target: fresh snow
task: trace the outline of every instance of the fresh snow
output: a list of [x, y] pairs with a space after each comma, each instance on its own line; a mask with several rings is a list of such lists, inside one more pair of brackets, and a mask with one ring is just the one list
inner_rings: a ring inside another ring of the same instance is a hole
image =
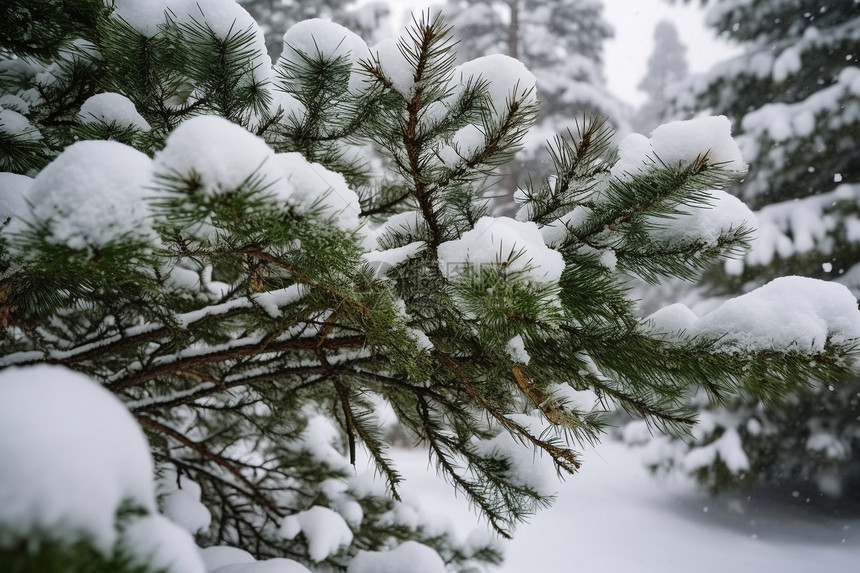
[[358, 228], [361, 209], [357, 194], [350, 188], [342, 174], [329, 170], [320, 164], [307, 161], [300, 153], [293, 152], [276, 154], [275, 162], [290, 188], [288, 201], [304, 214], [318, 208], [324, 217], [331, 219], [340, 228], [348, 231]]
[[252, 555], [246, 551], [234, 547], [226, 546], [210, 546], [199, 550], [199, 552], [203, 560], [207, 573], [210, 573], [220, 567], [237, 564], [252, 563], [256, 561]]
[[455, 81], [459, 80], [460, 86], [464, 85], [469, 81], [483, 80], [487, 85], [487, 94], [497, 113], [504, 111], [504, 103], [523, 98], [527, 104], [537, 102], [536, 78], [521, 61], [502, 54], [493, 54], [475, 59], [457, 66], [454, 70]]
[[826, 342], [845, 343], [860, 336], [860, 314], [855, 296], [844, 286], [834, 282], [794, 276], [778, 278], [751, 292], [726, 301], [721, 306], [699, 318], [679, 303], [657, 311], [648, 318], [658, 332], [664, 333], [669, 339], [683, 334], [716, 340], [717, 346], [727, 351], [782, 351], [786, 350], [808, 353], [822, 352]]
[[535, 282], [546, 283], [553, 283], [559, 280], [564, 269], [565, 263], [560, 253], [547, 247], [535, 222], [524, 222], [505, 217], [484, 217], [479, 219], [472, 230], [465, 232], [460, 239], [445, 242], [439, 245], [437, 252], [440, 269], [443, 273], [454, 278], [461, 274], [464, 264], [469, 264], [475, 267], [490, 265], [497, 268], [504, 263], [507, 274], [520, 273], [524, 277]]
[[148, 222], [149, 208], [145, 198], [151, 193], [145, 188], [151, 181], [152, 162], [146, 155], [132, 148], [114, 141], [80, 141], [69, 146], [36, 176], [27, 198], [32, 205], [32, 218], [47, 225], [47, 241], [77, 249], [103, 246], [126, 236], [147, 240], [153, 236]]
[[280, 317], [283, 313], [281, 308], [300, 300], [309, 290], [303, 285], [297, 284], [281, 289], [253, 294], [250, 297], [255, 303], [260, 305], [268, 314], [274, 318]]
[[363, 258], [367, 263], [370, 268], [374, 270], [376, 276], [385, 276], [385, 273], [392, 268], [422, 252], [426, 248], [426, 243], [422, 241], [414, 241], [404, 246], [380, 251], [374, 250], [364, 254]]
[[4, 109], [0, 108], [0, 132], [19, 140], [38, 140], [43, 137], [36, 127], [33, 126], [25, 116], [11, 109]]
[[209, 195], [225, 194], [253, 183], [266, 193], [306, 214], [317, 211], [323, 216], [332, 220], [343, 230], [353, 230], [359, 226], [360, 205], [356, 193], [349, 188], [343, 176], [316, 163], [309, 162], [298, 152], [276, 154], [260, 137], [249, 132], [242, 127], [218, 116], [199, 116], [182, 123], [168, 138], [165, 148], [155, 156], [154, 167], [156, 175], [194, 179], [199, 183], [198, 193]]
[[41, 365], [27, 368], [9, 368], [0, 372], [0, 486], [0, 530], [27, 537], [37, 530], [44, 531], [57, 541], [78, 541], [81, 535], [89, 535], [100, 550], [110, 551], [117, 537], [115, 526], [116, 511], [125, 500], [148, 511], [156, 510], [152, 479], [153, 467], [148, 443], [136, 421], [118, 399], [98, 384], [84, 376], [61, 367]]
[[700, 158], [705, 158], [709, 165], [717, 165], [728, 171], [745, 172], [747, 167], [737, 143], [732, 137], [730, 121], [724, 116], [709, 116], [689, 120], [669, 122], [656, 128], [649, 139], [640, 134], [629, 134], [619, 144], [619, 159], [610, 172], [614, 176], [626, 180], [664, 164], [670, 167], [683, 167]]
[[[21, 225], [29, 209], [26, 199], [29, 195], [33, 182], [32, 178], [14, 173], [0, 172], [0, 233], [6, 234], [21, 230]], [[9, 223], [6, 227], [2, 227], [8, 219]]]
[[206, 573], [311, 573], [305, 566], [293, 560], [282, 558], [275, 558], [261, 561], [256, 561], [249, 563], [234, 563], [210, 570]]
[[[177, 476], [176, 471], [171, 469], [165, 471], [157, 484], [157, 489], [161, 501], [160, 505], [165, 516], [189, 533], [195, 534], [208, 528], [211, 522], [211, 513], [201, 502], [201, 487], [185, 475]], [[134, 407], [130, 404], [126, 404], [129, 409]], [[198, 391], [198, 387], [193, 390]]]
[[414, 541], [407, 541], [389, 551], [360, 551], [350, 563], [347, 569], [347, 573], [405, 573], [446, 573], [447, 569], [442, 559], [432, 548]]
[[[728, 571], [747, 573], [807, 573], [811, 571], [854, 571], [860, 558], [860, 518], [818, 514], [810, 508], [811, 502], [803, 498], [776, 499], [776, 495], [761, 491], [711, 498], [697, 489], [693, 481], [674, 474], [671, 480], [655, 478], [644, 468], [638, 451], [616, 442], [607, 441], [583, 452], [583, 469], [557, 484], [554, 504], [518, 527], [511, 542], [500, 541], [506, 560], [501, 566], [488, 568], [488, 573], [519, 573], [535, 571], [598, 571], [628, 573], [724, 573]], [[480, 522], [462, 496], [456, 496], [446, 482], [438, 478], [425, 450], [396, 449], [392, 454], [406, 480], [399, 489], [403, 496], [415, 495], [424, 500], [424, 512], [452, 520], [461, 539], [471, 537]]]
[[198, 194], [215, 195], [230, 192], [247, 183], [252, 177], [257, 178], [269, 193], [277, 196], [289, 194], [281, 172], [274, 163], [275, 152], [259, 137], [250, 133], [242, 127], [218, 116], [198, 116], [184, 122], [169, 135], [164, 149], [155, 156], [155, 170], [157, 174], [196, 179], [199, 183]]
[[350, 88], [360, 89], [365, 78], [358, 63], [362, 60], [370, 60], [371, 52], [363, 39], [350, 30], [329, 20], [316, 18], [298, 22], [289, 28], [284, 35], [284, 46], [278, 64], [289, 62], [300, 65], [303, 61], [302, 55], [313, 59], [320, 57], [330, 60], [343, 59], [351, 65], [352, 69], [349, 82]]
[[151, 515], [134, 520], [123, 532], [123, 545], [138, 563], [145, 564], [156, 570], [163, 570], [167, 573], [205, 573], [205, 567], [190, 533], [168, 519], [160, 515]]
[[506, 347], [506, 351], [511, 359], [519, 364], [528, 365], [531, 359], [525, 347], [524, 341], [521, 335], [517, 335], [508, 341]]
[[382, 41], [370, 48], [371, 54], [395, 89], [405, 99], [410, 99], [414, 85], [414, 76], [415, 70], [403, 54], [396, 39], [391, 38]]
[[308, 545], [308, 553], [312, 560], [316, 562], [323, 561], [341, 548], [350, 544], [353, 538], [353, 533], [342, 516], [330, 508], [322, 506], [314, 506], [309, 509], [286, 517], [281, 523], [280, 534], [288, 540], [294, 539], [301, 532], [304, 536]]
[[151, 130], [150, 125], [137, 111], [132, 101], [118, 93], [107, 92], [94, 95], [86, 100], [78, 113], [78, 119], [83, 123], [103, 123], [108, 125], [113, 124], [119, 127], [133, 127], [146, 132]]
[[649, 217], [649, 223], [654, 227], [648, 232], [652, 239], [670, 242], [699, 240], [710, 246], [716, 246], [718, 239], [722, 233], [730, 229], [745, 228], [751, 230], [757, 228], [757, 217], [741, 200], [721, 190], [709, 190], [707, 204], [700, 206], [685, 206], [679, 207], [680, 214], [676, 215], [669, 219], [660, 217]]
[[234, 0], [105, 0], [105, 4], [115, 8], [114, 16], [122, 19], [143, 36], [152, 37], [158, 33], [159, 26], [165, 24], [168, 18], [178, 24], [191, 25], [200, 24], [205, 25], [216, 38], [223, 40], [249, 29], [254, 29], [254, 39], [249, 56], [254, 65], [253, 72], [256, 81], [266, 82], [271, 74], [271, 62], [266, 51], [264, 35], [254, 19]]

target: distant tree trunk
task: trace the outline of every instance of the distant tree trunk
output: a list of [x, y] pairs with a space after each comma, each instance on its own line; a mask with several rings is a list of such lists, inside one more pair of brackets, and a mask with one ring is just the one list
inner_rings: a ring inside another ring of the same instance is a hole
[[[507, 214], [516, 211], [516, 206], [514, 202], [514, 195], [517, 189], [517, 181], [519, 173], [519, 165], [515, 160], [503, 167], [504, 175], [500, 182], [500, 186], [504, 191], [504, 195], [498, 198], [498, 209], [502, 212]], [[508, 30], [508, 55], [519, 60], [519, 0], [509, 0], [508, 5], [510, 9], [510, 16]]]
[[519, 29], [519, 4], [518, 0], [513, 0], [508, 3], [510, 10], [510, 22], [508, 32], [508, 55], [519, 60], [519, 45], [518, 41]]

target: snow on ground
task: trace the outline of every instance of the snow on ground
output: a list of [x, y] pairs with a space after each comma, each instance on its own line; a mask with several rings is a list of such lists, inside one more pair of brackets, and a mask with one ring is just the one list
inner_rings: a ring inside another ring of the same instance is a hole
[[[504, 543], [506, 562], [491, 573], [555, 572], [582, 571], [621, 573], [773, 573], [845, 572], [857, 570], [860, 559], [860, 517], [833, 517], [810, 510], [801, 496], [778, 504], [761, 494], [713, 499], [699, 492], [686, 480], [661, 481], [650, 476], [640, 462], [636, 451], [616, 442], [606, 442], [586, 453], [581, 471], [560, 484], [556, 503], [516, 530], [513, 542]], [[426, 452], [419, 449], [393, 452], [407, 481], [401, 488], [405, 495], [421, 495], [423, 507], [454, 520], [458, 533], [465, 536], [476, 527], [477, 520], [462, 497], [455, 498], [449, 486], [435, 474], [434, 465], [428, 465]]]

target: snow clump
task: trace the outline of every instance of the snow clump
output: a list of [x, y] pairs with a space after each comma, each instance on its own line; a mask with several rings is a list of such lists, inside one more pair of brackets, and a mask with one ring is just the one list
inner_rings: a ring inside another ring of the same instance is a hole
[[464, 233], [460, 239], [445, 242], [439, 245], [438, 254], [439, 266], [444, 274], [456, 278], [461, 274], [464, 264], [479, 267], [483, 265], [490, 265], [497, 267], [504, 265], [508, 274], [521, 273], [526, 279], [540, 283], [553, 283], [559, 280], [565, 266], [562, 256], [558, 251], [548, 248], [544, 242], [538, 227], [534, 222], [522, 222], [506, 217], [485, 217], [478, 220], [473, 229]]
[[131, 100], [121, 94], [109, 92], [94, 95], [87, 99], [82, 106], [77, 117], [83, 123], [103, 123], [108, 125], [113, 124], [119, 127], [132, 127], [147, 132], [152, 128], [145, 119], [139, 114]]
[[303, 214], [318, 210], [346, 231], [359, 227], [360, 204], [356, 193], [349, 188], [343, 175], [329, 170], [319, 164], [309, 162], [297, 152], [276, 154], [263, 139], [249, 132], [240, 126], [218, 116], [198, 116], [183, 123], [169, 136], [165, 148], [155, 157], [155, 170], [158, 175], [194, 180], [198, 186], [194, 192], [212, 196], [232, 192], [248, 184], [263, 188], [264, 192], [293, 207]]
[[169, 573], [205, 573], [204, 565], [190, 533], [165, 517], [156, 514], [140, 518], [132, 522], [123, 532], [122, 544], [135, 560], [146, 565], [153, 570], [163, 570]]
[[[6, 234], [19, 230], [21, 222], [25, 217], [28, 211], [27, 198], [33, 183], [33, 179], [24, 175], [2, 172], [0, 176], [0, 232]], [[9, 220], [7, 227], [1, 227]]]
[[301, 21], [290, 27], [284, 35], [283, 51], [278, 61], [278, 66], [283, 66], [288, 62], [294, 65], [302, 65], [305, 57], [313, 59], [321, 57], [328, 60], [345, 59], [352, 67], [348, 86], [354, 90], [360, 88], [364, 76], [359, 65], [360, 60], [370, 60], [371, 53], [366, 43], [357, 34], [346, 28], [329, 20], [317, 18]]
[[74, 542], [88, 535], [100, 549], [110, 550], [117, 538], [115, 523], [116, 511], [125, 501], [152, 513], [156, 509], [152, 480], [153, 467], [148, 443], [137, 423], [122, 403], [95, 382], [80, 374], [57, 366], [40, 365], [26, 368], [13, 367], [0, 372], [0, 476], [0, 532], [0, 543], [27, 538], [37, 531], [42, 531], [59, 541]]
[[619, 158], [610, 173], [616, 178], [626, 181], [662, 164], [672, 167], [686, 166], [700, 158], [704, 158], [711, 165], [717, 165], [726, 170], [742, 173], [746, 171], [747, 167], [737, 144], [731, 135], [731, 124], [725, 116], [710, 116], [683, 121], [675, 121], [660, 126], [653, 131], [650, 138], [634, 133], [625, 137], [619, 145]]
[[151, 214], [145, 198], [148, 194], [147, 187], [151, 181], [152, 162], [146, 155], [130, 147], [114, 141], [80, 141], [69, 146], [37, 175], [31, 187], [28, 199], [32, 205], [32, 216], [37, 222], [46, 226], [48, 242], [77, 249], [103, 246], [126, 237], [148, 240], [153, 235], [147, 220]]
[[722, 232], [729, 229], [757, 229], [757, 217], [741, 200], [723, 191], [717, 190], [709, 190], [707, 204], [702, 206], [685, 206], [678, 209], [682, 212], [671, 219], [663, 217], [649, 217], [649, 222], [655, 226], [648, 232], [652, 239], [670, 242], [700, 240], [711, 246], [716, 245]]
[[299, 532], [303, 533], [307, 541], [309, 555], [314, 562], [321, 562], [336, 552], [342, 547], [351, 544], [353, 537], [353, 533], [342, 516], [331, 509], [323, 506], [314, 506], [309, 509], [286, 517], [281, 523], [280, 534], [288, 540], [294, 539]]
[[784, 351], [795, 351], [809, 354], [823, 352], [826, 343], [841, 344], [860, 338], [860, 314], [856, 299], [846, 287], [837, 283], [803, 277], [790, 276], [778, 278], [751, 292], [727, 301], [717, 308], [700, 318], [680, 304], [675, 304], [660, 310], [648, 317], [655, 329], [669, 338], [680, 339], [683, 333], [690, 337], [699, 337], [716, 340], [719, 348], [729, 352]]
[[273, 194], [287, 194], [281, 173], [274, 164], [274, 152], [262, 138], [252, 134], [240, 126], [218, 116], [197, 116], [183, 123], [170, 134], [163, 150], [155, 156], [155, 169], [157, 174], [197, 180], [196, 194], [216, 195], [233, 191], [255, 178]]
[[161, 503], [164, 515], [189, 533], [195, 534], [208, 528], [211, 522], [211, 512], [200, 502], [201, 494], [201, 487], [185, 475], [178, 475], [171, 467], [162, 476], [158, 481], [157, 488], [161, 498]]
[[120, 18], [142, 35], [150, 38], [157, 35], [160, 27], [164, 26], [169, 20], [177, 24], [192, 26], [201, 24], [219, 40], [225, 40], [247, 30], [254, 30], [254, 39], [249, 56], [253, 64], [253, 73], [256, 81], [266, 82], [271, 74], [271, 63], [265, 45], [264, 34], [256, 22], [242, 6], [234, 0], [105, 0], [105, 4], [114, 8], [113, 17]]
[[0, 108], [0, 133], [4, 134], [16, 139], [28, 141], [34, 141], [42, 139], [42, 135], [37, 128], [33, 126], [25, 116], [11, 109], [4, 109]]
[[361, 208], [357, 194], [350, 188], [342, 174], [332, 171], [317, 163], [309, 162], [298, 152], [276, 154], [275, 163], [289, 188], [286, 199], [303, 213], [319, 209], [322, 215], [330, 219], [344, 230], [352, 230], [358, 227]]
[[447, 569], [442, 559], [432, 548], [414, 541], [407, 541], [389, 551], [360, 551], [350, 563], [347, 569], [347, 573], [401, 573], [407, 571], [411, 573], [445, 573]]
[[415, 70], [403, 54], [396, 39], [391, 38], [382, 41], [370, 48], [370, 52], [395, 90], [405, 99], [410, 98], [414, 87], [414, 78]]
[[523, 63], [516, 59], [502, 54], [494, 54], [474, 59], [457, 66], [454, 71], [454, 79], [459, 81], [461, 86], [470, 81], [484, 80], [487, 84], [487, 94], [497, 113], [501, 113], [503, 102], [517, 100], [523, 98], [525, 104], [537, 103], [536, 78]]

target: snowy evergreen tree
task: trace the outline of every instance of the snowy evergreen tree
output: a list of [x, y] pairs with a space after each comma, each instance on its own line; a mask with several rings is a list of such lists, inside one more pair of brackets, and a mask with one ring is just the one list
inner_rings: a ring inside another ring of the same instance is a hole
[[536, 77], [541, 109], [538, 126], [524, 143], [525, 148], [511, 168], [511, 177], [508, 181], [509, 195], [522, 184], [525, 174], [546, 174], [551, 163], [547, 155], [545, 142], [556, 133], [562, 133], [567, 129], [576, 130], [576, 122], [586, 116], [606, 117], [621, 132], [627, 132], [627, 110], [606, 88], [603, 73], [603, 44], [614, 32], [603, 16], [600, 0], [481, 0], [475, 1], [449, 0], [441, 11], [451, 23], [458, 42], [459, 58], [464, 61], [491, 54], [505, 54], [523, 62]]
[[[678, 99], [682, 109], [722, 113], [732, 118], [737, 139], [751, 170], [732, 191], [757, 210], [758, 232], [748, 256], [709, 273], [704, 287], [697, 294], [705, 310], [725, 297], [748, 291], [780, 275], [803, 275], [845, 284], [857, 295], [860, 291], [860, 151], [857, 136], [860, 131], [860, 4], [852, 0], [813, 2], [710, 0], [706, 19], [717, 33], [736, 42], [744, 52], [692, 81], [690, 94]], [[712, 490], [760, 483], [799, 491], [818, 490], [834, 497], [843, 493], [855, 496], [860, 482], [860, 383], [853, 379], [834, 384], [818, 384], [767, 409], [755, 400], [734, 400], [726, 409], [703, 405], [703, 420], [692, 448], [659, 438], [653, 447], [655, 467], [674, 467], [695, 475]], [[720, 454], [718, 445], [729, 437], [739, 445], [734, 464]]]
[[810, 279], [780, 280], [730, 301], [699, 321], [673, 306], [649, 323], [638, 320], [623, 277], [632, 272], [654, 282], [665, 276], [693, 277], [719, 259], [742, 252], [751, 231], [749, 209], [722, 190], [746, 169], [724, 116], [667, 124], [645, 137], [631, 134], [613, 151], [607, 122], [593, 119], [552, 145], [553, 173], [523, 190], [516, 218], [488, 216], [487, 193], [499, 167], [512, 159], [538, 116], [535, 76], [512, 57], [491, 55], [456, 65], [450, 31], [441, 20], [421, 16], [399, 42], [369, 48], [360, 37], [332, 21], [300, 21], [286, 32], [283, 53], [272, 67], [257, 23], [233, 0], [78, 0], [61, 4], [29, 0], [5, 5], [0, 14], [0, 194], [0, 325], [0, 563], [5, 571], [226, 572], [341, 570], [357, 573], [412, 569], [440, 573], [499, 561], [494, 540], [463, 539], [428, 521], [398, 494], [401, 478], [383, 438], [382, 417], [392, 417], [502, 537], [551, 498], [543, 470], [573, 473], [581, 464], [575, 449], [600, 437], [607, 408], [618, 406], [663, 429], [685, 429], [693, 420], [683, 404], [696, 383], [715, 401], [746, 394], [769, 403], [812, 379], [832, 384], [850, 369], [860, 328], [856, 299], [842, 285]]
[[330, 19], [358, 33], [368, 41], [373, 40], [375, 35], [386, 21], [389, 11], [388, 3], [382, 2], [371, 2], [356, 6], [354, 0], [237, 0], [259, 24], [264, 33], [267, 50], [273, 60], [280, 56], [283, 46], [283, 35], [286, 30], [297, 22], [314, 18], [323, 18]]
[[640, 133], [648, 133], [656, 127], [671, 119], [672, 88], [679, 85], [688, 75], [688, 67], [686, 57], [686, 47], [680, 40], [677, 29], [671, 21], [663, 20], [656, 25], [654, 32], [654, 47], [651, 55], [648, 59], [646, 73], [637, 87], [649, 97], [631, 120], [635, 130]]

